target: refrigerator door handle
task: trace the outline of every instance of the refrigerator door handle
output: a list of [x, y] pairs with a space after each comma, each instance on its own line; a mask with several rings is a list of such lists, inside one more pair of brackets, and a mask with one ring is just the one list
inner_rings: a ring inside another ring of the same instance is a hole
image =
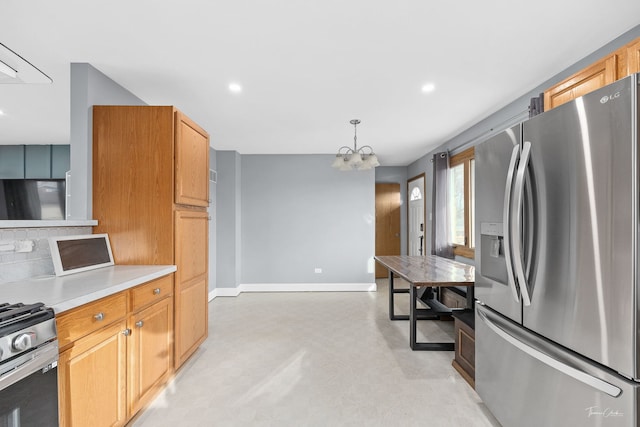
[[560, 361], [525, 343], [516, 338], [489, 319], [487, 315], [479, 308], [476, 311], [480, 319], [496, 334], [512, 345], [525, 353], [550, 367], [583, 383], [615, 398], [619, 396], [622, 392], [620, 388]]
[[511, 213], [511, 197], [514, 175], [517, 162], [519, 158], [519, 147], [517, 144], [513, 149], [507, 176], [503, 212], [503, 219], [504, 225], [503, 229], [504, 237], [504, 247], [508, 280], [508, 284], [512, 292], [512, 296], [516, 302], [520, 302], [520, 294], [516, 284], [511, 251], [511, 237], [510, 233]]
[[511, 226], [510, 233], [513, 237], [513, 251], [514, 265], [517, 277], [519, 287], [523, 302], [525, 306], [531, 305], [531, 300], [524, 269], [524, 264], [522, 250], [522, 226], [523, 208], [524, 202], [523, 197], [525, 181], [525, 176], [531, 153], [531, 143], [528, 141], [524, 141], [521, 158], [516, 175], [514, 190], [515, 220], [509, 225]]

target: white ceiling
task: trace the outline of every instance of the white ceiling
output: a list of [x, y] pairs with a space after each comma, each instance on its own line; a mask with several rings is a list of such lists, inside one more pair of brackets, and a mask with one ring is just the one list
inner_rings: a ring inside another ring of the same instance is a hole
[[[69, 63], [86, 61], [151, 105], [175, 105], [209, 131], [213, 148], [249, 154], [335, 153], [340, 146], [353, 144], [352, 118], [359, 118], [358, 143], [372, 145], [384, 165], [406, 165], [640, 23], [640, 0], [538, 0], [526, 3], [503, 0], [442, 2], [419, 0], [253, 0], [201, 1], [134, 0], [89, 1], [83, 0], [3, 0], [0, 6], [0, 41], [42, 70], [54, 80], [50, 85], [0, 85], [0, 144], [69, 143]], [[236, 81], [244, 87], [241, 94], [230, 93], [227, 86]], [[421, 86], [432, 81], [437, 88], [430, 94], [421, 93]]]

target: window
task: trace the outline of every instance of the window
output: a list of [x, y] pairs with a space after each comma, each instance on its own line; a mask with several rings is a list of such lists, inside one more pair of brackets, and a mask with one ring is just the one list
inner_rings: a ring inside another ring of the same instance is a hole
[[454, 249], [454, 254], [473, 259], [475, 255], [474, 226], [475, 213], [474, 210], [475, 193], [474, 189], [475, 185], [474, 180], [474, 148], [472, 147], [450, 158], [448, 207], [450, 227], [450, 239]]
[[422, 195], [419, 187], [414, 187], [410, 195], [410, 201], [420, 200], [422, 199]]

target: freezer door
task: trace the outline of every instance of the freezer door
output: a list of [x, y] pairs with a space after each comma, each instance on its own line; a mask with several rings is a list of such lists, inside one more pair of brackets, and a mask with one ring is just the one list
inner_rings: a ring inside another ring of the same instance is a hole
[[475, 256], [476, 266], [475, 297], [515, 321], [521, 322], [521, 307], [518, 294], [514, 287], [513, 272], [508, 270], [508, 242], [504, 239], [507, 233], [508, 219], [504, 217], [505, 211], [505, 198], [509, 196], [514, 178], [513, 172], [518, 158], [521, 135], [520, 124], [499, 134], [475, 147], [475, 224], [475, 239], [476, 243]]
[[632, 76], [524, 122], [523, 140], [531, 142], [530, 166], [532, 181], [536, 246], [529, 280], [531, 291], [531, 305], [523, 308], [523, 326], [574, 351], [630, 377], [638, 378], [635, 273], [636, 257], [637, 191], [637, 130], [634, 123], [637, 112], [636, 79]]
[[640, 385], [617, 375], [613, 372], [531, 333], [500, 315], [478, 304], [476, 308], [476, 390], [488, 408], [504, 427], [575, 426], [615, 426], [638, 427], [637, 405]]

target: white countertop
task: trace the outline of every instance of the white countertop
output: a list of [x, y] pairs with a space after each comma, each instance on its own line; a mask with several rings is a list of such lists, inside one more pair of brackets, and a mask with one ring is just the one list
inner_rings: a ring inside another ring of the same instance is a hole
[[17, 282], [0, 284], [0, 303], [23, 303], [27, 304], [41, 302], [47, 306], [52, 307], [57, 314], [144, 283], [169, 274], [177, 270], [175, 265], [117, 265], [61, 277], [49, 276], [28, 279]]

